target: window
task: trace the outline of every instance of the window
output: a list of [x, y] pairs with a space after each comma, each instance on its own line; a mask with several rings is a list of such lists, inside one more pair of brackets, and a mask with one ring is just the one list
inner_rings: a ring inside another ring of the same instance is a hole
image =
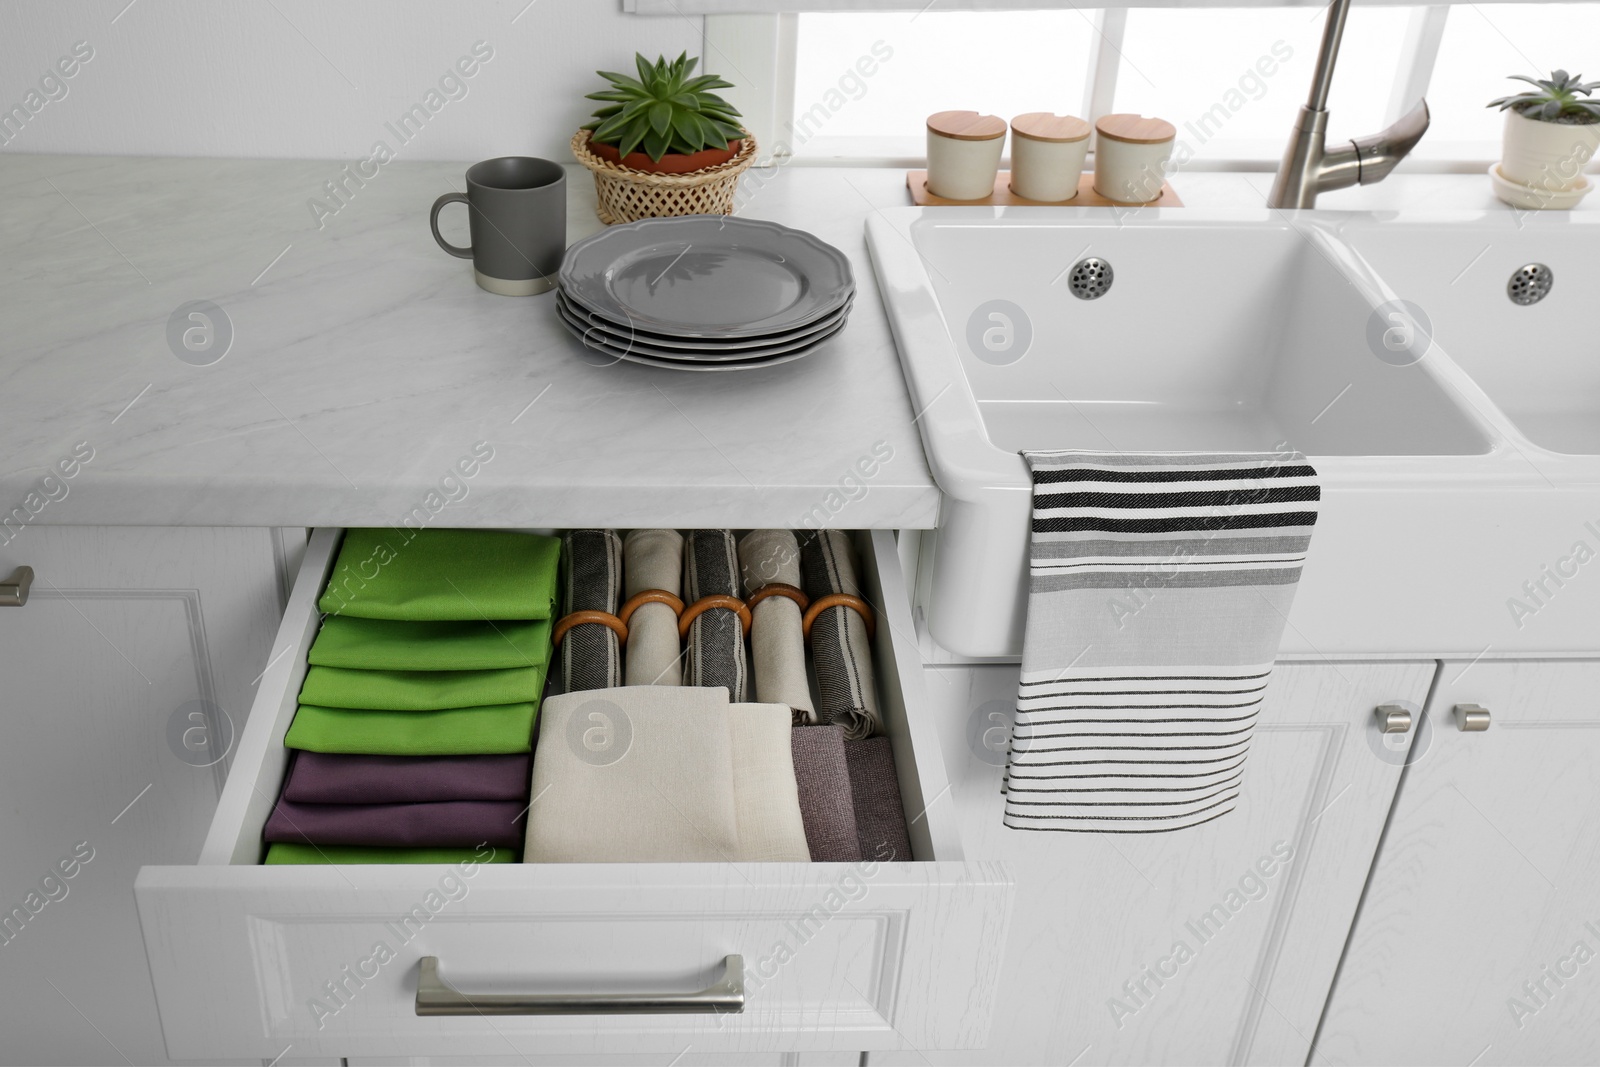
[[800, 158], [836, 156], [922, 156], [926, 115], [943, 109], [977, 110], [1007, 118], [1033, 110], [1082, 115], [1085, 109], [1085, 81], [1095, 33], [1093, 11], [1064, 10], [1025, 12], [911, 12], [864, 14], [803, 14], [798, 21], [795, 94], [795, 152]]
[[[1113, 110], [1162, 117], [1173, 123], [1194, 160], [1278, 160], [1298, 110], [1307, 98], [1326, 12], [1323, 8], [1192, 9], [1136, 9], [1129, 11]], [[1381, 130], [1409, 14], [1406, 9], [1356, 6], [1349, 15], [1330, 99], [1330, 137], [1358, 136]]]
[[[753, 67], [776, 71], [769, 115], [799, 162], [911, 162], [924, 155], [923, 119], [938, 109], [972, 109], [1009, 118], [1024, 112], [1045, 110], [1094, 118], [1114, 111], [1158, 115], [1177, 126], [1190, 168], [1271, 170], [1309, 88], [1326, 6], [1211, 8], [1188, 5], [1178, 7], [1044, 10], [834, 12], [787, 15], [778, 62]], [[1375, 133], [1426, 93], [1434, 125], [1408, 165], [1415, 169], [1460, 170], [1481, 166], [1498, 157], [1502, 116], [1484, 107], [1489, 99], [1518, 90], [1506, 74], [1544, 75], [1554, 68], [1583, 71], [1587, 44], [1600, 39], [1600, 3], [1499, 3], [1428, 7], [1357, 3], [1349, 14], [1330, 98], [1330, 141]], [[740, 15], [709, 18], [778, 20], [780, 16]], [[1600, 59], [1587, 75], [1600, 79]]]
[[1506, 79], [1512, 73], [1545, 78], [1556, 67], [1583, 74], [1590, 80], [1600, 80], [1600, 57], [1594, 46], [1600, 39], [1600, 4], [1577, 4], [1476, 4], [1454, 7], [1449, 14], [1429, 94], [1434, 121], [1428, 137], [1435, 151], [1474, 157], [1486, 155], [1497, 157], [1504, 115], [1484, 106], [1492, 99], [1532, 87]]

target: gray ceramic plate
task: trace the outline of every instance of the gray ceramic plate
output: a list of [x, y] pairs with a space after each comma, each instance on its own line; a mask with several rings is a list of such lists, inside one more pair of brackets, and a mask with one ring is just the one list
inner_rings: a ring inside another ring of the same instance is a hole
[[609, 228], [570, 247], [558, 275], [569, 302], [615, 322], [633, 323], [638, 329], [675, 338], [706, 339], [764, 338], [812, 324], [843, 306], [855, 292], [849, 261], [840, 251], [808, 233], [770, 222], [726, 216], [699, 215], [645, 220]]
[[748, 370], [778, 365], [802, 358], [843, 329], [843, 322], [788, 351], [758, 358], [735, 360], [704, 360], [661, 357], [640, 352], [638, 344], [630, 348], [608, 344], [604, 335], [591, 328], [586, 328], [563, 313], [561, 317], [563, 324], [585, 348], [611, 362], [619, 360], [665, 369], [703, 372]]
[[811, 324], [794, 331], [762, 338], [738, 340], [668, 338], [630, 327], [626, 324], [613, 322], [568, 301], [558, 288], [556, 303], [566, 317], [602, 333], [610, 344], [623, 347], [635, 344], [647, 349], [660, 349], [673, 354], [669, 358], [720, 360], [746, 359], [761, 355], [781, 345], [789, 345], [815, 339], [815, 335], [832, 328], [847, 318], [853, 303], [853, 298], [838, 310]]

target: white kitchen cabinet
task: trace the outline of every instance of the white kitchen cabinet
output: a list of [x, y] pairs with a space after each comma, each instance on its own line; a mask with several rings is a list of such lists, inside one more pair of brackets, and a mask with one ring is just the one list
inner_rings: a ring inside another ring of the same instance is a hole
[[[1593, 1063], [1600, 1052], [1600, 674], [1600, 661], [1445, 662], [1427, 712], [1431, 730], [1415, 739], [1419, 751], [1407, 773], [1316, 1044], [1316, 1064], [1532, 1064]], [[1489, 709], [1491, 724], [1484, 732], [1462, 732], [1451, 711], [1462, 702]]]
[[0, 579], [25, 564], [37, 575], [25, 605], [0, 607], [0, 699], [6, 735], [0, 750], [0, 1021], [0, 1061], [8, 1064], [161, 1063], [167, 1062], [132, 889], [140, 865], [191, 861], [198, 853], [220, 793], [231, 753], [228, 722], [241, 729], [283, 608], [286, 558], [298, 551], [291, 536], [264, 529], [53, 527], [14, 528], [0, 550]]
[[928, 668], [928, 689], [938, 715], [969, 857], [1004, 862], [1018, 886], [990, 1043], [977, 1052], [872, 1055], [874, 1067], [893, 1064], [1141, 1064], [1304, 1063], [1405, 758], [1381, 744], [1372, 712], [1376, 704], [1411, 700], [1420, 710], [1435, 672], [1433, 661], [1280, 663], [1252, 746], [1241, 804], [1232, 814], [1189, 832], [1151, 835], [1087, 835], [1013, 831], [1002, 827], [1001, 768], [1004, 730], [1018, 680], [1015, 666]]
[[[858, 534], [864, 592], [879, 613], [874, 647], [885, 729], [893, 743], [914, 856], [875, 864], [530, 864], [481, 866], [467, 876], [441, 866], [261, 867], [261, 831], [279, 790], [288, 754], [283, 745], [318, 624], [316, 600], [335, 555], [340, 531], [317, 530], [306, 550], [264, 678], [198, 863], [145, 867], [135, 889], [168, 1049], [174, 1057], [330, 1055], [352, 1058], [540, 1056], [609, 1062], [632, 1055], [744, 1056], [750, 1062], [888, 1048], [966, 1048], [987, 1040], [1013, 891], [1003, 865], [965, 860], [892, 533]], [[726, 955], [744, 956], [749, 990], [743, 1013], [719, 1015], [416, 1016], [419, 959], [434, 955], [445, 978], [466, 992], [694, 990], [706, 986]], [[401, 928], [420, 903], [429, 915]]]

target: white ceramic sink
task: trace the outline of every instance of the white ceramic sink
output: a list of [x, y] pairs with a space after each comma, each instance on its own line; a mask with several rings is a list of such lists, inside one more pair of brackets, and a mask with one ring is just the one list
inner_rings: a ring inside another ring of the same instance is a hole
[[[1024, 614], [1030, 493], [1022, 450], [1300, 450], [1324, 478], [1323, 514], [1285, 638], [1285, 652], [1480, 651], [1489, 643], [1514, 648], [1521, 635], [1505, 633], [1505, 600], [1540, 563], [1559, 523], [1600, 517], [1600, 495], [1563, 493], [1564, 483], [1600, 485], [1600, 465], [1572, 466], [1558, 451], [1600, 442], [1600, 424], [1584, 421], [1600, 408], [1600, 362], [1559, 348], [1588, 338], [1574, 300], [1523, 309], [1505, 299], [1506, 260], [1542, 257], [1578, 291], [1583, 247], [1599, 252], [1600, 228], [1547, 226], [1542, 237], [1519, 234], [1511, 214], [1412, 218], [1409, 231], [1370, 213], [1145, 210], [1129, 214], [1089, 208], [905, 208], [868, 219], [869, 242], [931, 467], [944, 494], [938, 532], [924, 543], [921, 603], [934, 640], [959, 658], [1019, 655]], [[1473, 267], [1496, 279], [1494, 301], [1451, 285], [1496, 226], [1505, 243]], [[1102, 296], [1075, 297], [1073, 267], [1089, 257], [1109, 262], [1114, 277]], [[1600, 643], [1600, 610], [1567, 628], [1572, 642]], [[1426, 308], [1438, 343], [1409, 316], [1401, 298]]]
[[[1600, 338], [1596, 331], [1597, 294], [1593, 273], [1600, 243], [1600, 220], [1589, 214], [1554, 211], [1545, 213], [1474, 215], [1451, 220], [1398, 218], [1345, 229], [1346, 240], [1405, 298], [1415, 303], [1430, 320], [1435, 341], [1452, 362], [1466, 372], [1531, 444], [1566, 455], [1600, 456]], [[1538, 264], [1552, 271], [1553, 283], [1539, 302], [1521, 306], [1508, 298], [1508, 283], [1522, 267]]]

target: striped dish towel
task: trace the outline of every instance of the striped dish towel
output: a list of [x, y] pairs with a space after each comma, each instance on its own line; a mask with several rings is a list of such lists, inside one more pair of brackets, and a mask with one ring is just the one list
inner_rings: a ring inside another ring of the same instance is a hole
[[1005, 825], [1016, 829], [1138, 833], [1163, 832], [1197, 826], [1230, 812], [1238, 800], [1245, 759], [1316, 520], [1320, 489], [1316, 473], [1300, 453], [1104, 453], [1075, 451], [1024, 453], [1034, 479], [1029, 600], [1017, 713], [1007, 771]]

